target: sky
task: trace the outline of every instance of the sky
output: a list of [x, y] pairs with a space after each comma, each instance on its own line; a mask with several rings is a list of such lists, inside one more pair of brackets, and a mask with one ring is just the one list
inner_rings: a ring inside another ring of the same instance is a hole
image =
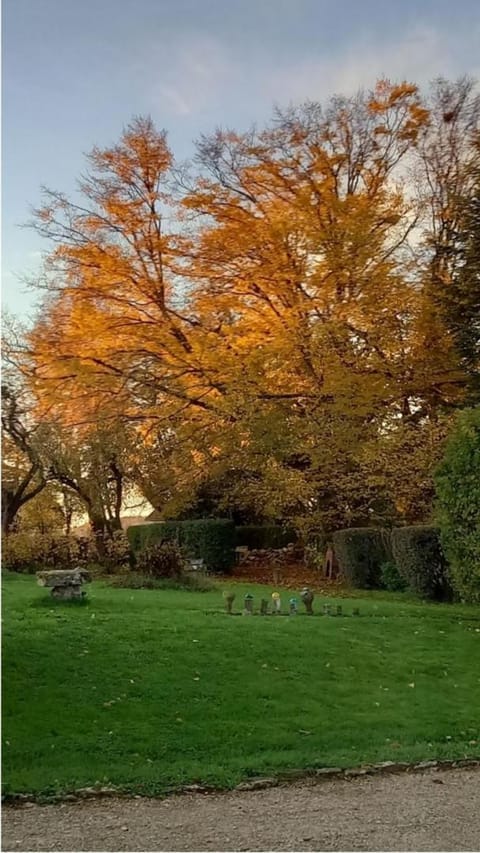
[[452, 78], [467, 74], [480, 79], [480, 0], [3, 0], [2, 219], [2, 303], [8, 310], [26, 318], [32, 316], [36, 296], [21, 283], [22, 276], [36, 272], [47, 246], [34, 232], [21, 226], [30, 218], [30, 208], [39, 202], [42, 184], [72, 194], [88, 150], [115, 142], [133, 115], [150, 114], [158, 126], [167, 129], [170, 144], [178, 160], [190, 157], [194, 150], [194, 140], [219, 126], [240, 129], [269, 121], [274, 104], [282, 106], [308, 99], [323, 101], [336, 92], [348, 94], [373, 83], [380, 76], [426, 84], [439, 75]]

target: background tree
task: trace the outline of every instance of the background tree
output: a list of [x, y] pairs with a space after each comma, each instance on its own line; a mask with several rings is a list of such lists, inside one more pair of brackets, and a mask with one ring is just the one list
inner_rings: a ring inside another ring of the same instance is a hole
[[472, 400], [478, 400], [480, 393], [480, 141], [479, 139], [476, 169], [477, 182], [470, 198], [461, 199], [461, 216], [458, 226], [456, 249], [456, 261], [455, 270], [449, 287], [443, 289], [440, 301], [446, 323], [469, 378]]

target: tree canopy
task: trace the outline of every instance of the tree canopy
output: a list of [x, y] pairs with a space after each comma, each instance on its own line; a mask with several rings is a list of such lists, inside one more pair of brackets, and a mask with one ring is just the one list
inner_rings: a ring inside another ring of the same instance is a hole
[[[474, 83], [438, 81], [425, 95], [413, 84], [380, 80], [372, 90], [276, 112], [270, 125], [242, 133], [222, 129], [200, 139], [192, 164], [176, 164], [165, 134], [147, 117], [134, 118], [115, 145], [91, 151], [76, 201], [47, 189], [33, 225], [51, 247], [38, 285], [46, 296], [22, 357], [28, 369], [37, 418], [55, 417], [64, 429], [83, 435], [112, 423], [128, 433], [131, 475], [155, 506], [181, 512], [194, 505], [208, 483], [222, 483], [224, 502], [243, 503], [253, 517], [301, 519], [316, 513], [325, 526], [401, 517], [411, 521], [429, 516], [433, 473], [451, 412], [465, 400], [472, 367], [458, 343], [454, 309], [446, 311], [447, 293], [468, 293], [471, 320], [479, 304], [471, 294], [477, 253], [472, 241], [480, 109]], [[463, 223], [462, 262], [456, 257], [459, 223]]]

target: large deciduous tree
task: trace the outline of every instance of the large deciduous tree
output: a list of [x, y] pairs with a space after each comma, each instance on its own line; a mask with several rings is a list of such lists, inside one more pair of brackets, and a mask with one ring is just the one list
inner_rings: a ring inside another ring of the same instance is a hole
[[[454, 160], [459, 177], [472, 162], [470, 139], [460, 135], [468, 119], [472, 134], [477, 118], [468, 84], [447, 91], [460, 112], [439, 121], [439, 110], [446, 101], [447, 84], [439, 83], [429, 101], [422, 98], [416, 86], [380, 81], [373, 91], [331, 101], [325, 110], [312, 103], [277, 114], [271, 126], [243, 134], [221, 130], [199, 142], [195, 164], [187, 173], [176, 168], [164, 136], [149, 119], [134, 119], [115, 146], [92, 151], [86, 176], [80, 181], [80, 202], [48, 190], [36, 217], [36, 227], [52, 244], [42, 283], [47, 290], [44, 308], [30, 339], [35, 365], [33, 388], [61, 421], [79, 428], [101, 419], [119, 418], [138, 434], [137, 476], [148, 494], [148, 467], [142, 454], [151, 451], [162, 465], [153, 488], [160, 503], [192, 501], [203, 481], [231, 474], [232, 492], [238, 485], [238, 472], [248, 471], [257, 502], [271, 518], [322, 512], [328, 525], [396, 514], [424, 514], [431, 486], [419, 451], [411, 455], [408, 448], [428, 447], [439, 413], [463, 400], [467, 376], [435, 301], [446, 282], [444, 245], [450, 240], [451, 223], [444, 198]], [[409, 456], [413, 493], [408, 509], [403, 511], [391, 485], [393, 463], [372, 471], [372, 447], [380, 448], [376, 460], [387, 459], [390, 446], [398, 450], [397, 474]], [[417, 198], [408, 179], [415, 170], [421, 190]], [[435, 222], [424, 239], [417, 236], [427, 220]]]

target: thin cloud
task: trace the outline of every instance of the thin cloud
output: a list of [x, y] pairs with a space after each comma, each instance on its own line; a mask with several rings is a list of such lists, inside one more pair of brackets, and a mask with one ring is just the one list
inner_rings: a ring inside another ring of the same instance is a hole
[[205, 35], [189, 36], [170, 45], [164, 57], [162, 79], [152, 84], [156, 74], [149, 74], [149, 100], [153, 108], [165, 110], [179, 117], [196, 117], [206, 111], [218, 113], [219, 122], [223, 120], [222, 112], [228, 110], [232, 104], [251, 104], [252, 120], [264, 109], [266, 119], [273, 103], [284, 105], [309, 99], [323, 100], [336, 93], [350, 94], [359, 88], [372, 86], [379, 77], [385, 76], [393, 80], [408, 80], [424, 85], [437, 76], [455, 77], [467, 72], [474, 77], [480, 74], [476, 47], [480, 39], [479, 26], [454, 34], [427, 27], [419, 27], [402, 34], [398, 39], [379, 42], [378, 35], [360, 34], [355, 42], [341, 45], [337, 50], [317, 56], [307, 56], [300, 59], [283, 54], [266, 53], [246, 56], [237, 54], [217, 39]]
[[385, 76], [393, 80], [406, 80], [425, 85], [437, 76], [454, 77], [466, 72], [475, 77], [479, 67], [469, 67], [468, 56], [476, 56], [474, 47], [478, 40], [478, 33], [472, 33], [466, 43], [462, 37], [462, 43], [451, 40], [447, 34], [423, 27], [406, 34], [398, 41], [379, 44], [364, 36], [334, 56], [317, 59], [309, 59], [275, 71], [265, 83], [274, 100], [280, 102], [319, 99], [338, 93], [349, 94], [363, 87], [371, 87], [379, 77]]

